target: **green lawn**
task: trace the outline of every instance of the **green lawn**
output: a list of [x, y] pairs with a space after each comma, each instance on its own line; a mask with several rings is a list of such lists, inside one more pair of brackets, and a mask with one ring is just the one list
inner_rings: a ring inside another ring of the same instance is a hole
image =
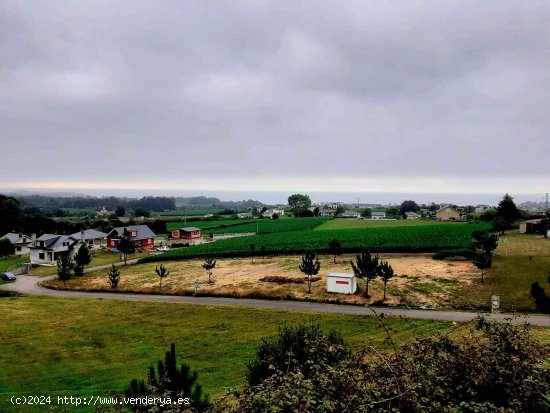
[[445, 222], [433, 220], [370, 220], [366, 219], [362, 220], [337, 218], [324, 223], [314, 229], [320, 231], [325, 230], [348, 229], [372, 228], [389, 227], [387, 228], [398, 227], [404, 227], [434, 225], [464, 225], [467, 223], [461, 222]]
[[27, 262], [29, 261], [29, 260], [28, 256], [23, 257], [19, 257], [14, 256], [10, 257], [4, 257], [0, 258], [0, 272], [4, 272], [5, 271], [10, 267], [16, 264]]
[[[179, 360], [187, 362], [199, 372], [201, 383], [213, 397], [223, 394], [225, 388], [243, 385], [245, 364], [253, 355], [262, 338], [274, 335], [281, 324], [287, 322], [319, 322], [323, 327], [339, 329], [356, 350], [372, 343], [378, 348], [386, 348], [385, 334], [377, 319], [367, 317], [291, 312], [272, 310], [179, 304], [127, 302], [120, 301], [34, 297], [16, 297], [12, 298], [0, 298], [0, 311], [7, 322], [3, 323], [0, 345], [2, 352], [0, 359], [0, 411], [11, 411], [6, 399], [10, 395], [102, 395], [111, 390], [121, 392], [133, 377], [146, 378], [146, 368], [162, 357], [172, 341], [176, 344]], [[386, 319], [393, 337], [398, 343], [419, 335], [431, 335], [451, 327], [448, 323]]]

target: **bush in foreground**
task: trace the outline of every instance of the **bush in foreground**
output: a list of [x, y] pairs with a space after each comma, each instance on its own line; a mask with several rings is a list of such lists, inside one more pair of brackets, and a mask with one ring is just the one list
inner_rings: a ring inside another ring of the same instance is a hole
[[371, 348], [350, 356], [344, 341], [331, 342], [322, 331], [306, 327], [283, 329], [275, 341], [266, 341], [261, 345], [256, 359], [248, 368], [248, 386], [241, 391], [228, 396], [215, 405], [212, 411], [228, 413], [293, 412], [335, 413], [340, 412], [379, 412], [436, 413], [497, 412], [502, 413], [547, 411], [543, 401], [550, 390], [549, 377], [550, 367], [542, 361], [549, 356], [549, 349], [536, 343], [531, 336], [529, 326], [514, 327], [511, 323], [495, 323], [479, 318], [466, 336], [459, 340], [453, 340], [446, 336], [417, 339], [390, 352], [381, 353]]

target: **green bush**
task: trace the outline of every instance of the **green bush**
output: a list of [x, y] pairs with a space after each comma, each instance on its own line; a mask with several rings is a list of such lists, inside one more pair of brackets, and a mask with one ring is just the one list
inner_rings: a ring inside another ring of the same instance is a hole
[[438, 260], [442, 260], [449, 257], [463, 257], [469, 260], [473, 259], [475, 255], [475, 251], [470, 248], [459, 248], [461, 249], [442, 250], [437, 252], [433, 254], [432, 258]]

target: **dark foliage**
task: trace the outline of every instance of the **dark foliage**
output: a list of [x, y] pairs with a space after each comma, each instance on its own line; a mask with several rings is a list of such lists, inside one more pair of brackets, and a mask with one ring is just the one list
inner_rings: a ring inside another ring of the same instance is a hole
[[13, 244], [7, 239], [0, 239], [0, 256], [9, 256], [15, 254], [15, 248]]

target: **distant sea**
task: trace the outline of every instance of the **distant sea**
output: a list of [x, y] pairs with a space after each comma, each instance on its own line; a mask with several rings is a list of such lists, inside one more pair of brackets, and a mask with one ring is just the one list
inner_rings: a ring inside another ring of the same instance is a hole
[[[440, 204], [445, 203], [461, 205], [475, 205], [480, 204], [497, 205], [504, 194], [471, 194], [455, 193], [451, 194], [408, 192], [359, 192], [355, 193], [349, 192], [322, 192], [300, 191], [309, 195], [313, 203], [332, 202], [342, 202], [350, 204], [357, 204], [359, 199], [359, 204], [399, 204], [405, 200], [413, 200], [419, 203], [429, 203], [434, 202]], [[156, 196], [175, 196], [186, 197], [197, 196], [216, 197], [223, 201], [236, 201], [252, 199], [267, 204], [286, 204], [288, 196], [296, 192], [250, 191], [198, 191], [176, 190], [92, 189], [88, 190], [65, 190], [61, 196], [87, 195], [98, 196], [123, 196], [127, 197]], [[532, 201], [538, 202], [543, 201], [543, 194], [511, 194], [517, 203]], [[0, 193], [39, 194], [60, 196], [59, 191], [33, 190], [14, 191], [16, 190], [3, 191], [0, 189]]]

